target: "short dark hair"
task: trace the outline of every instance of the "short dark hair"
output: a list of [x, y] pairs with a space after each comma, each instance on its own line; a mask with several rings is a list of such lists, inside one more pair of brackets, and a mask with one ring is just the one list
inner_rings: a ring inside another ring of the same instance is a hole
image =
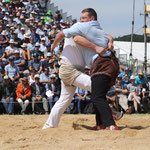
[[93, 20], [97, 20], [97, 15], [96, 11], [92, 8], [84, 8], [86, 9], [82, 10], [82, 13], [88, 12], [88, 16], [90, 17], [94, 16], [95, 19]]

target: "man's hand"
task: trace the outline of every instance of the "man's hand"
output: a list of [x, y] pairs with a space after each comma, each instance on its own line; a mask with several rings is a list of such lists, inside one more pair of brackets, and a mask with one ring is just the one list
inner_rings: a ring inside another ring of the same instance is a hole
[[10, 101], [10, 97], [7, 97], [6, 100], [8, 103]]
[[113, 51], [114, 47], [112, 42], [109, 42], [108, 45], [107, 49], [109, 49], [109, 50]]
[[102, 47], [96, 46], [96, 52], [101, 55], [102, 55], [108, 50]]

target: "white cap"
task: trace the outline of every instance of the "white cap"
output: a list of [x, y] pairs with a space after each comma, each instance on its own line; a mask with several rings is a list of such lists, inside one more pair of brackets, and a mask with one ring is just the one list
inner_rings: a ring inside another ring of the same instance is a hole
[[37, 74], [33, 77], [36, 78], [40, 78], [40, 76], [41, 75]]
[[55, 74], [51, 74], [50, 77], [51, 78], [56, 78], [56, 75]]
[[29, 34], [25, 33], [27, 34], [24, 34], [24, 38], [30, 38]]
[[52, 54], [53, 53], [49, 52], [48, 51], [47, 56], [52, 56]]
[[20, 30], [24, 30], [25, 32], [25, 28], [22, 27]]
[[4, 77], [4, 80], [9, 79], [9, 78], [6, 74]]
[[45, 37], [43, 37], [40, 39], [45, 41]]
[[14, 40], [12, 39], [10, 39], [9, 43], [14, 43]]
[[20, 51], [19, 50], [15, 50], [14, 53], [20, 53]]
[[130, 78], [130, 80], [135, 80], [135, 76], [133, 74]]
[[20, 46], [23, 47], [27, 47], [27, 45], [28, 44], [24, 43]]
[[38, 46], [39, 48], [40, 44], [40, 43], [37, 42], [35, 45], [36, 46]]

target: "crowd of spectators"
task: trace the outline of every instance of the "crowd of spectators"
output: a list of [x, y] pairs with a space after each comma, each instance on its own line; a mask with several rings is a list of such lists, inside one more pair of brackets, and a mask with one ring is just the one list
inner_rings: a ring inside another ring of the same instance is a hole
[[[5, 110], [5, 113], [10, 114], [14, 114], [16, 110], [14, 110], [15, 107], [19, 107], [19, 113], [24, 114], [29, 112], [28, 107], [32, 108], [30, 113], [41, 114], [49, 113], [55, 102], [59, 99], [61, 88], [61, 83], [58, 75], [60, 58], [63, 47], [63, 42], [55, 48], [55, 51], [51, 51], [51, 46], [57, 33], [61, 30], [69, 27], [77, 21], [73, 19], [72, 23], [64, 21], [59, 11], [56, 11], [54, 17], [49, 9], [44, 16], [39, 16], [40, 6], [38, 1], [15, 0], [0, 0], [0, 95], [1, 103]], [[132, 113], [149, 112], [150, 86], [150, 75], [145, 76], [141, 70], [137, 76], [133, 76], [127, 67], [124, 72], [120, 73], [116, 81], [116, 85], [111, 88], [107, 95], [108, 102], [116, 109], [119, 111], [123, 111], [128, 114]], [[82, 113], [93, 112], [91, 103], [90, 94], [88, 91], [78, 88], [77, 89], [73, 101], [66, 111], [66, 113]], [[88, 68], [85, 68], [85, 73], [89, 74]]]
[[131, 71], [127, 66], [124, 71], [119, 74], [117, 80], [116, 79], [116, 84], [112, 87], [111, 88], [107, 95], [109, 100], [116, 109], [121, 110], [128, 114], [135, 113], [149, 113], [150, 111], [150, 74], [145, 75], [143, 71], [141, 70], [136, 74], [138, 75], [133, 75]]
[[58, 76], [60, 56], [63, 48], [63, 42], [58, 45], [55, 51], [51, 51], [51, 46], [57, 33], [61, 30], [70, 26], [70, 23], [64, 21], [59, 11], [56, 11], [54, 16], [50, 10], [48, 10], [43, 17], [39, 15], [41, 10], [38, 0], [21, 0], [0, 0], [0, 91], [0, 97], [1, 103], [4, 107], [7, 114], [14, 114], [14, 104], [18, 103], [21, 109], [20, 112], [22, 114], [26, 113], [28, 107], [31, 103], [32, 111], [34, 113], [49, 113], [54, 104], [54, 102], [58, 100], [60, 93], [60, 80]]

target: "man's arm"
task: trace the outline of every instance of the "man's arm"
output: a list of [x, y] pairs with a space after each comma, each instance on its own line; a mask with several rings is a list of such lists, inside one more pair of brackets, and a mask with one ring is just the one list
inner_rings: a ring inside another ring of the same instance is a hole
[[112, 35], [111, 37], [108, 33], [107, 35], [109, 40], [109, 42], [106, 49], [95, 44], [91, 42], [85, 38], [81, 36], [75, 36], [74, 39], [75, 43], [81, 46], [95, 51], [101, 55], [103, 55], [109, 48], [109, 50], [113, 50], [114, 46], [113, 48], [113, 40]]
[[58, 43], [62, 41], [65, 36], [63, 32], [64, 31], [60, 31], [59, 34], [58, 32], [52, 45], [51, 51], [52, 50], [54, 50]]
[[81, 36], [75, 36], [74, 39], [75, 43], [81, 46], [95, 51], [101, 55], [105, 53], [105, 52], [108, 50], [102, 47], [98, 46], [95, 44], [91, 42], [85, 38]]

